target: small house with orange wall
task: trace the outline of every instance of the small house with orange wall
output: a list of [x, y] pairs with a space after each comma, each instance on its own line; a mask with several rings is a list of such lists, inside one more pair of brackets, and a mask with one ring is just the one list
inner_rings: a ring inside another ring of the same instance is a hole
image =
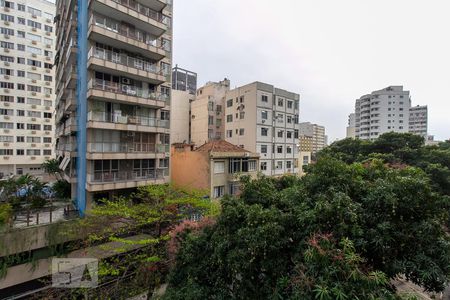
[[257, 176], [259, 165], [259, 154], [251, 152], [223, 140], [216, 140], [204, 144], [194, 150], [194, 145], [181, 143], [173, 144], [171, 148], [171, 182], [177, 187], [208, 190], [211, 198], [220, 198], [227, 194], [235, 195], [239, 193], [240, 189], [240, 184], [239, 180], [242, 175], [249, 175], [254, 178]]

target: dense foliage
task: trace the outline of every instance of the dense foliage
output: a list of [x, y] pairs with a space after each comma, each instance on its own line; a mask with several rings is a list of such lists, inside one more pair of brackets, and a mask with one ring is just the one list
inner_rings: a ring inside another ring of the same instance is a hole
[[[240, 198], [225, 198], [222, 202], [222, 212], [216, 223], [202, 230], [184, 234], [175, 267], [171, 274], [165, 299], [394, 299], [400, 297], [389, 280], [401, 275], [431, 291], [441, 291], [447, 286], [450, 276], [450, 241], [446, 225], [450, 202], [445, 189], [448, 179], [442, 174], [448, 166], [446, 147], [424, 147], [421, 137], [388, 134], [375, 142], [348, 140], [332, 146], [320, 154], [316, 164], [308, 168], [308, 174], [302, 178], [284, 177], [279, 179], [263, 177], [256, 180], [244, 179], [244, 187]], [[438, 170], [436, 178], [431, 171], [433, 167]]]

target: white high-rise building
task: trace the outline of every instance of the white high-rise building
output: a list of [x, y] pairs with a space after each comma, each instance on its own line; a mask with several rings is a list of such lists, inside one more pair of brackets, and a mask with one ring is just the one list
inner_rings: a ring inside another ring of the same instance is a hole
[[[403, 91], [403, 86], [390, 86], [379, 91], [375, 91], [356, 100], [355, 109], [355, 137], [366, 140], [372, 140], [377, 138], [384, 133], [389, 132], [395, 132], [404, 133], [411, 132], [426, 136], [427, 118], [422, 116], [423, 112], [426, 114], [426, 107], [419, 107], [421, 116], [420, 127], [414, 127], [411, 130], [410, 123], [410, 114], [411, 106], [410, 91]], [[420, 128], [420, 132], [417, 131]]]
[[55, 12], [55, 5], [45, 0], [22, 0], [12, 1], [0, 0], [1, 31], [0, 46], [0, 159], [0, 178], [11, 175], [31, 174], [36, 176], [43, 175], [41, 164], [47, 159], [53, 158], [54, 132], [55, 127], [54, 123], [55, 79], [53, 66], [55, 53], [55, 32], [53, 23]]
[[302, 139], [302, 137], [311, 137], [311, 152], [314, 154], [326, 147], [327, 141], [327, 137], [325, 134], [325, 127], [317, 124], [313, 124], [309, 122], [303, 122], [299, 124], [299, 129], [300, 139]]
[[225, 140], [253, 152], [260, 153], [260, 169], [262, 173], [269, 176], [290, 173], [298, 173], [298, 150], [297, 146], [299, 134], [299, 94], [279, 89], [271, 85], [259, 82], [256, 82], [231, 90], [225, 94]]
[[427, 106], [415, 106], [410, 108], [409, 115], [409, 132], [423, 136], [425, 139], [428, 135], [428, 110]]
[[349, 138], [355, 138], [356, 134], [355, 129], [356, 122], [356, 118], [355, 113], [351, 113], [348, 118], [348, 125], [346, 129], [346, 137]]

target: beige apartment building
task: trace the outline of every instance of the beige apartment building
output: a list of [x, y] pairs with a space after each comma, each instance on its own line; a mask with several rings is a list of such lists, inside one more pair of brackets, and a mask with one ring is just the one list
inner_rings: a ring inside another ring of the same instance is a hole
[[272, 85], [259, 82], [255, 82], [226, 92], [225, 113], [225, 140], [260, 155], [260, 169], [263, 174], [270, 176], [275, 176], [298, 172], [298, 150], [297, 146], [299, 134], [299, 94], [276, 88]]
[[309, 137], [311, 138], [312, 146], [311, 152], [314, 154], [325, 148], [327, 143], [327, 139], [325, 133], [325, 127], [320, 125], [309, 123], [311, 122], [303, 122], [299, 124], [299, 129], [301, 140], [306, 138], [304, 137]]
[[0, 179], [12, 175], [32, 174], [43, 178], [44, 173], [41, 169], [41, 164], [46, 160], [54, 157], [54, 127], [55, 78], [53, 66], [55, 54], [55, 33], [53, 21], [55, 14], [55, 5], [45, 0], [36, 0], [32, 1], [22, 0], [0, 0], [1, 32], [0, 63]]
[[194, 145], [190, 144], [172, 144], [171, 155], [172, 170], [171, 175], [172, 183], [179, 187], [193, 188], [206, 191], [211, 198], [220, 198], [226, 194], [235, 195], [239, 193], [240, 189], [240, 176], [248, 175], [255, 179], [259, 169], [259, 154], [251, 152], [222, 140], [217, 140], [206, 143], [194, 150]]
[[57, 46], [59, 53], [56, 70], [57, 84], [56, 116], [57, 130], [57, 153], [67, 178], [73, 183], [73, 195], [81, 214], [92, 200], [121, 194], [143, 185], [165, 183], [169, 181], [171, 68], [172, 60], [172, 6], [169, 0], [134, 1], [130, 0], [91, 0], [86, 11], [80, 11], [75, 0], [58, 0], [57, 5]]
[[176, 143], [190, 143], [191, 139], [191, 134], [190, 130], [191, 124], [191, 104], [195, 99], [195, 95], [190, 94], [188, 91], [184, 91], [172, 89], [171, 101], [172, 103], [171, 111], [170, 128], [170, 138], [171, 144]]
[[191, 104], [191, 142], [197, 145], [201, 145], [209, 141], [215, 140], [224, 139], [224, 111], [225, 95], [230, 89], [230, 82], [227, 78], [218, 82], [208, 82], [204, 86], [197, 89], [195, 100]]

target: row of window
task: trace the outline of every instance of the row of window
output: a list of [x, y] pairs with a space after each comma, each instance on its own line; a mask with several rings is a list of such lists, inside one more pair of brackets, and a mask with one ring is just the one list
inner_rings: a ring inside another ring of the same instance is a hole
[[31, 72], [27, 72], [22, 70], [17, 70], [6, 68], [0, 68], [0, 75], [2, 75], [15, 76], [25, 78], [25, 77], [29, 79], [36, 80], [42, 80], [42, 77], [44, 81], [52, 82], [53, 81], [53, 77], [49, 75], [42, 75], [38, 73]]
[[[42, 129], [45, 131], [51, 131], [52, 129], [52, 125], [48, 125], [34, 124], [16, 123], [16, 129], [24, 129], [26, 128], [28, 130], [38, 130], [38, 131]], [[0, 122], [0, 129], [14, 129], [14, 123], [10, 122]]]
[[[44, 28], [45, 31], [50, 33], [53, 32], [53, 27], [49, 25], [44, 25], [44, 26], [39, 22], [28, 19], [23, 18], [21, 17], [17, 17], [17, 24], [22, 25], [26, 25], [32, 28], [40, 29]], [[6, 22], [14, 23], [15, 21], [15, 17], [11, 15], [5, 14], [1, 13], [3, 14], [0, 14], [0, 20]]]
[[[16, 35], [17, 37], [26, 39], [30, 41], [40, 42], [43, 40], [46, 45], [51, 45], [53, 44], [53, 40], [49, 38], [45, 37], [43, 37], [40, 35], [27, 32], [20, 30], [16, 30]], [[5, 27], [0, 27], [0, 33], [6, 35], [10, 36], [14, 36], [14, 29], [9, 28]], [[52, 55], [48, 55], [46, 56], [50, 56]]]
[[0, 95], [0, 102], [5, 102], [14, 103], [14, 99], [16, 98], [16, 102], [22, 104], [37, 105], [41, 105], [43, 102], [43, 105], [47, 107], [51, 107], [52, 105], [52, 101], [50, 100], [43, 100], [36, 98], [32, 98], [28, 97], [28, 98], [18, 96], [18, 97], [11, 96], [7, 95]]
[[[17, 57], [17, 60], [15, 60], [13, 56], [0, 55], [0, 61], [5, 62], [13, 63], [16, 61], [17, 64], [26, 64], [30, 66], [37, 67], [42, 67], [42, 62], [38, 60], [28, 59], [23, 58], [25, 57]], [[50, 63], [44, 63], [43, 65], [45, 69], [52, 69], [53, 65]], [[1, 46], [3, 42], [0, 42], [0, 48]]]
[[[284, 106], [286, 102], [286, 108], [291, 109], [295, 107], [295, 109], [298, 109], [299, 103], [298, 105], [298, 101], [289, 100], [282, 98], [278, 98], [277, 101], [274, 97], [273, 102], [273, 106], [277, 105], [279, 107], [284, 107]], [[240, 104], [244, 103], [245, 97], [246, 96], [235, 97], [235, 102], [236, 104]], [[262, 95], [261, 98], [261, 102], [266, 103], [268, 103], [268, 96], [266, 95]], [[227, 107], [232, 107], [233, 105], [233, 99], [228, 99], [226, 103]]]
[[19, 90], [28, 90], [26, 91], [32, 92], [43, 93], [48, 95], [52, 94], [52, 89], [50, 88], [32, 85], [27, 85], [19, 83], [16, 84], [11, 82], [2, 82], [4, 81], [0, 82], [0, 88], [9, 89], [14, 89], [16, 85], [16, 89]]
[[[23, 44], [16, 44], [17, 48], [18, 51], [22, 51], [24, 52], [26, 51], [32, 54], [40, 55], [44, 54], [47, 57], [51, 57], [52, 55], [52, 51], [44, 50], [42, 52], [42, 49], [36, 47], [28, 46], [27, 46]], [[1, 41], [0, 43], [0, 47], [6, 49], [15, 49], [14, 45], [15, 44], [11, 42]]]
[[[285, 148], [285, 153], [288, 154], [292, 154], [293, 152], [293, 146], [285, 145], [287, 146], [280, 145], [274, 146], [276, 145], [272, 145], [272, 153], [283, 154]], [[268, 147], [270, 146], [264, 144], [260, 146], [260, 153], [263, 154], [267, 154], [268, 152]]]
[[[43, 12], [40, 10], [30, 6], [28, 6], [26, 8], [25, 4], [17, 3], [17, 10], [23, 12], [27, 11], [29, 13], [33, 16], [42, 16], [45, 18], [52, 20], [53, 18], [53, 14], [47, 12]], [[16, 7], [14, 2], [5, 0], [0, 0], [0, 7], [3, 7], [11, 9], [15, 9]]]
[[[48, 144], [52, 143], [52, 138], [50, 137], [46, 137], [40, 138], [42, 137], [26, 136], [28, 137], [22, 136], [16, 136], [16, 143], [25, 143], [25, 141], [28, 143], [41, 143], [41, 141], [46, 144]], [[8, 136], [0, 135], [0, 142], [14, 143], [14, 136]]]
[[[283, 169], [283, 161], [272, 161], [272, 168], [275, 169], [279, 169], [279, 170]], [[296, 163], [289, 160], [286, 160], [284, 164], [286, 169], [292, 169], [293, 167]], [[260, 170], [263, 171], [267, 170], [268, 163], [266, 162], [261, 162], [260, 165]]]
[[[40, 149], [26, 149], [26, 152], [25, 151], [24, 149], [16, 149], [16, 155], [19, 156], [24, 156], [25, 154], [25, 152], [27, 156], [40, 156], [41, 154], [45, 156], [51, 156], [52, 154], [52, 150], [48, 149], [45, 149], [41, 151]], [[14, 153], [13, 149], [0, 149], [0, 156], [10, 156], [14, 155]]]
[[[43, 118], [50, 119], [52, 118], [52, 113], [47, 112], [35, 111], [16, 110], [16, 116], [25, 116], [35, 118], [41, 118], [43, 114]], [[5, 116], [13, 116], [14, 114], [14, 109], [10, 109], [0, 108], [0, 115]]]

